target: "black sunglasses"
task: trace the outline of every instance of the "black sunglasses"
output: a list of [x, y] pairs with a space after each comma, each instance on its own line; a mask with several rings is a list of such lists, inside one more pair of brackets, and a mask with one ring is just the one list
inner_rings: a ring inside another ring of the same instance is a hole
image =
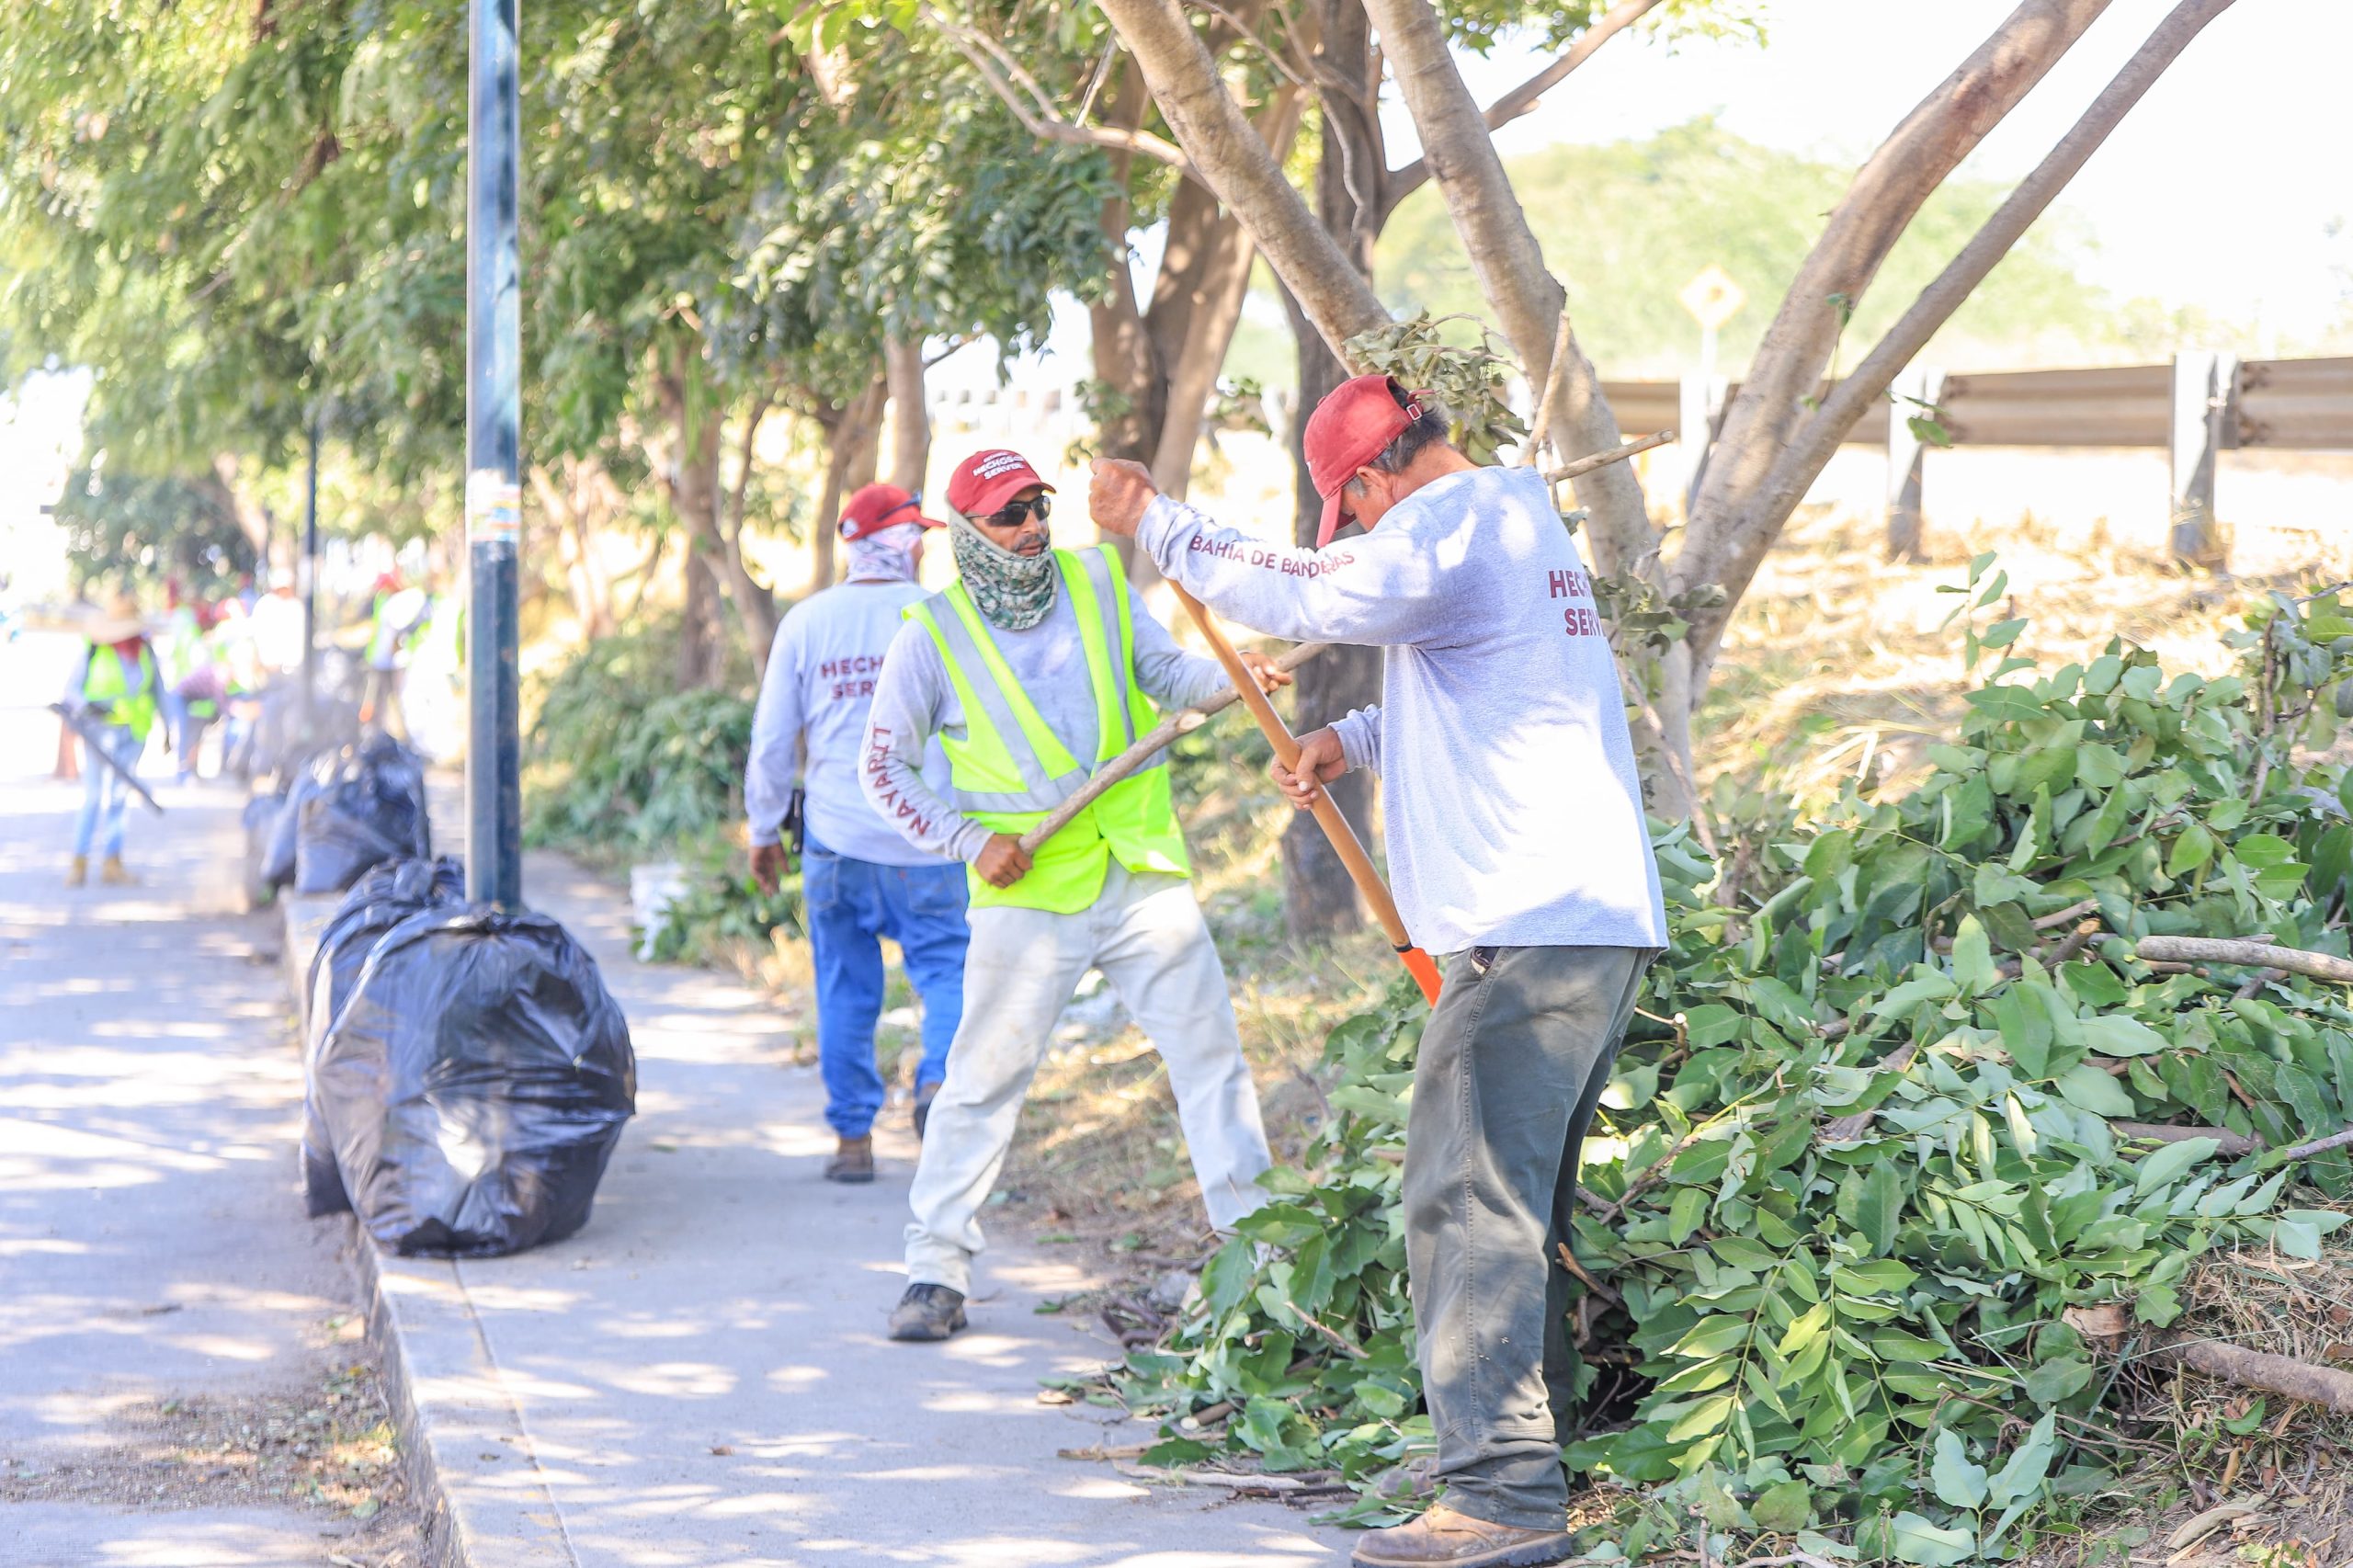
[[1016, 500], [983, 519], [993, 526], [1004, 528], [1019, 528], [1033, 512], [1040, 522], [1046, 522], [1051, 515], [1051, 496], [1041, 494], [1029, 501]]

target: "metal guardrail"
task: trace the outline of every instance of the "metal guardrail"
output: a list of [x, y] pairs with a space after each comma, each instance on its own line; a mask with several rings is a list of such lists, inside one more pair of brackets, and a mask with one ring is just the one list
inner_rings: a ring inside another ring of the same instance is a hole
[[[2157, 365], [1948, 374], [1935, 403], [1943, 412], [1942, 426], [1956, 446], [2073, 447], [2166, 449], [2173, 443], [2177, 365]], [[2353, 450], [2353, 357], [2327, 358], [2239, 361], [2222, 395], [2224, 406], [2219, 445], [2223, 449]], [[1677, 426], [1682, 383], [1670, 381], [1604, 381], [1604, 387], [1624, 433], [1631, 437]], [[1847, 444], [1879, 446], [1888, 439], [1890, 404], [1882, 402], [1858, 422]], [[1713, 402], [1711, 426], [1740, 386], [1732, 381]]]

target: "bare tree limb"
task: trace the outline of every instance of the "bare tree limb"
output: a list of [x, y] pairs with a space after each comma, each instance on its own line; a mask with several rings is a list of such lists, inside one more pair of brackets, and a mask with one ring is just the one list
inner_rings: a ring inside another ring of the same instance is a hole
[[[1795, 506], [1847, 432], [1997, 265], [2191, 40], [2234, 0], [2184, 0], [2153, 33], [2050, 153], [2019, 185], [1860, 363], [1836, 385], [1778, 458], [1761, 491], [1743, 506], [1748, 528], [1761, 528], [1766, 535], [1753, 553], [1759, 559], [1782, 518]], [[1738, 575], [1744, 585], [1754, 564]]]
[[[1523, 83], [1500, 97], [1483, 111], [1483, 121], [1491, 133], [1538, 108], [1544, 94], [1581, 65], [1608, 40], [1662, 4], [1664, 0], [1620, 0], [1619, 4], [1592, 22], [1562, 54]], [[1428, 179], [1429, 169], [1427, 158], [1420, 158], [1390, 172], [1384, 184], [1382, 217]]]
[[1718, 583], [1729, 591], [1721, 608], [1695, 610], [1683, 649], [1691, 699], [1702, 691], [1723, 627], [1778, 527], [1750, 502], [1762, 490], [1829, 366], [1844, 326], [1892, 249], [1935, 189], [2046, 74], [2106, 8], [2109, 0], [2023, 0], [1976, 51], [1910, 111], [1859, 171], [1783, 298], [1738, 393], [1727, 410], [1669, 582], [1677, 591]]
[[2353, 984], [2353, 961], [2331, 955], [2253, 940], [2153, 936], [2141, 938], [2134, 946], [2136, 956], [2146, 961], [2227, 964], [2256, 968], [2273, 968], [2325, 981]]
[[[1426, 155], [1481, 286], [1531, 382], [1559, 382], [1550, 411], [1550, 436], [1561, 452], [1603, 452], [1620, 445], [1620, 432], [1594, 368], [1571, 334], [1557, 366], [1551, 350], [1566, 305], [1565, 291], [1547, 269], [1540, 248], [1502, 165], [1484, 119], [1461, 77], [1442, 25], [1427, 0], [1364, 0], [1390, 62], [1391, 73], [1421, 135]], [[1606, 574], [1621, 574], [1657, 547], [1658, 535], [1631, 468], [1609, 464], [1577, 484], [1577, 499], [1587, 509], [1596, 569]]]
[[1103, 0], [1103, 7], [1142, 72], [1161, 112], [1208, 185], [1248, 228], [1260, 251], [1336, 355], [1347, 363], [1347, 340], [1389, 324], [1392, 317], [1291, 186], [1274, 154], [1228, 92], [1209, 53], [1175, 0]]
[[1038, 140], [1141, 154], [1160, 161], [1193, 179], [1201, 176], [1181, 148], [1149, 131], [1075, 123], [1063, 117], [1036, 81], [994, 41], [976, 30], [963, 28], [926, 6], [923, 17], [953, 43], [1024, 128]]

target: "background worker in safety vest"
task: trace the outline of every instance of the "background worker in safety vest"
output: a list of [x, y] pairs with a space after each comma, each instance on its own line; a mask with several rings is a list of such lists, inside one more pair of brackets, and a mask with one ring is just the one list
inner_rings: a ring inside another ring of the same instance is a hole
[[[119, 593], [110, 600], [103, 616], [87, 629], [88, 642], [70, 675], [63, 697], [64, 707], [89, 721], [106, 752], [126, 771], [135, 770], [159, 711], [163, 675], [145, 634], [134, 598]], [[120, 885], [135, 881], [122, 862], [126, 812], [131, 791], [122, 775], [94, 756], [83, 763], [84, 798], [76, 821], [68, 887], [85, 886], [94, 842], [103, 848], [102, 881]]]
[[187, 784], [195, 775], [200, 733], [217, 710], [205, 695], [208, 683], [202, 676], [212, 662], [205, 640], [202, 611], [186, 597], [181, 582], [176, 577], [167, 580], [165, 620], [157, 651], [164, 676], [159, 698], [172, 748], [177, 762], [177, 782]]
[[[911, 608], [884, 663], [866, 734], [863, 782], [872, 806], [911, 842], [968, 862], [972, 903], [963, 1013], [913, 1185], [906, 1255], [909, 1284], [891, 1320], [894, 1339], [941, 1340], [962, 1327], [972, 1258], [984, 1245], [978, 1218], [1011, 1143], [1021, 1101], [1057, 1018], [1086, 970], [1097, 967], [1163, 1056], [1211, 1222], [1223, 1231], [1265, 1199], [1255, 1180], [1269, 1163], [1254, 1083], [1244, 1056], [1220, 960], [1188, 882], [1189, 864], [1163, 757], [1111, 789], [1030, 858], [1017, 837], [1156, 721], [1154, 702], [1187, 707], [1227, 687], [1220, 665], [1183, 652], [1131, 593], [1113, 551], [1052, 551], [1048, 543], [1049, 488], [1017, 453], [992, 449], [961, 464], [947, 490], [959, 582]], [[933, 735], [942, 738], [951, 768], [952, 806], [925, 781], [919, 768]], [[1261, 659], [1254, 665], [1269, 689], [1289, 680]]]
[[432, 607], [423, 588], [404, 585], [396, 572], [381, 574], [374, 585], [365, 686], [359, 715], [361, 721], [404, 740], [407, 738], [401, 675], [409, 662], [409, 643]]
[[[920, 513], [918, 496], [896, 486], [874, 483], [852, 494], [838, 523], [849, 563], [846, 581], [804, 598], [786, 615], [776, 635], [756, 710], [745, 786], [754, 876], [770, 892], [790, 866], [786, 839], [800, 832], [804, 915], [815, 971], [820, 1067], [839, 1148], [824, 1173], [829, 1180], [865, 1184], [875, 1176], [871, 1126], [886, 1097], [873, 1039], [884, 996], [883, 935], [895, 941], [923, 1008], [921, 1057], [915, 1073], [915, 1126], [923, 1135], [961, 1013], [966, 930], [964, 870], [937, 849], [912, 845], [874, 813], [859, 786], [862, 741], [878, 675], [907, 607], [926, 597], [915, 578], [926, 529], [944, 526]], [[930, 784], [944, 788], [948, 765], [936, 745], [923, 763]]]
[[1403, 1213], [1416, 1339], [1446, 1504], [1357, 1545], [1358, 1568], [1553, 1563], [1570, 1552], [1561, 1441], [1577, 1420], [1577, 1358], [1564, 1329], [1574, 1285], [1556, 1251], [1571, 1244], [1579, 1151], [1652, 959], [1666, 943], [1665, 913], [1616, 667], [1576, 547], [1535, 468], [1479, 466], [1452, 444], [1430, 399], [1375, 374], [1351, 379], [1320, 403], [1303, 429], [1304, 458], [1324, 506], [1319, 546], [1351, 520], [1370, 531], [1318, 551], [1271, 546], [1154, 493], [1148, 472], [1130, 462], [1097, 462], [1089, 506], [1099, 528], [1135, 540], [1171, 578], [1222, 615], [1277, 636], [1384, 646], [1383, 702], [1302, 737], [1297, 769], [1276, 768], [1277, 782], [1302, 806], [1350, 767], [1382, 774], [1389, 859], [1408, 931], [1431, 952], [1454, 955], [1419, 1046], [1403, 1177]]

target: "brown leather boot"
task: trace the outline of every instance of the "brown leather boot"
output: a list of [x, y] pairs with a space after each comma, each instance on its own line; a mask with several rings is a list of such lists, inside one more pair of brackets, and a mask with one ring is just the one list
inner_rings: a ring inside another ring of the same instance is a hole
[[139, 880], [127, 868], [119, 856], [108, 856], [103, 860], [100, 870], [100, 880], [104, 884], [115, 886], [127, 886], [137, 885]]
[[1571, 1554], [1572, 1536], [1565, 1530], [1518, 1528], [1476, 1519], [1441, 1505], [1408, 1523], [1371, 1533], [1358, 1543], [1351, 1559], [1358, 1568], [1537, 1568], [1560, 1562]]
[[874, 1182], [876, 1176], [872, 1140], [870, 1135], [856, 1138], [841, 1137], [835, 1154], [824, 1169], [825, 1179], [845, 1184], [865, 1184]]
[[88, 873], [87, 857], [74, 856], [71, 861], [65, 881], [67, 888], [81, 888], [87, 884]]

